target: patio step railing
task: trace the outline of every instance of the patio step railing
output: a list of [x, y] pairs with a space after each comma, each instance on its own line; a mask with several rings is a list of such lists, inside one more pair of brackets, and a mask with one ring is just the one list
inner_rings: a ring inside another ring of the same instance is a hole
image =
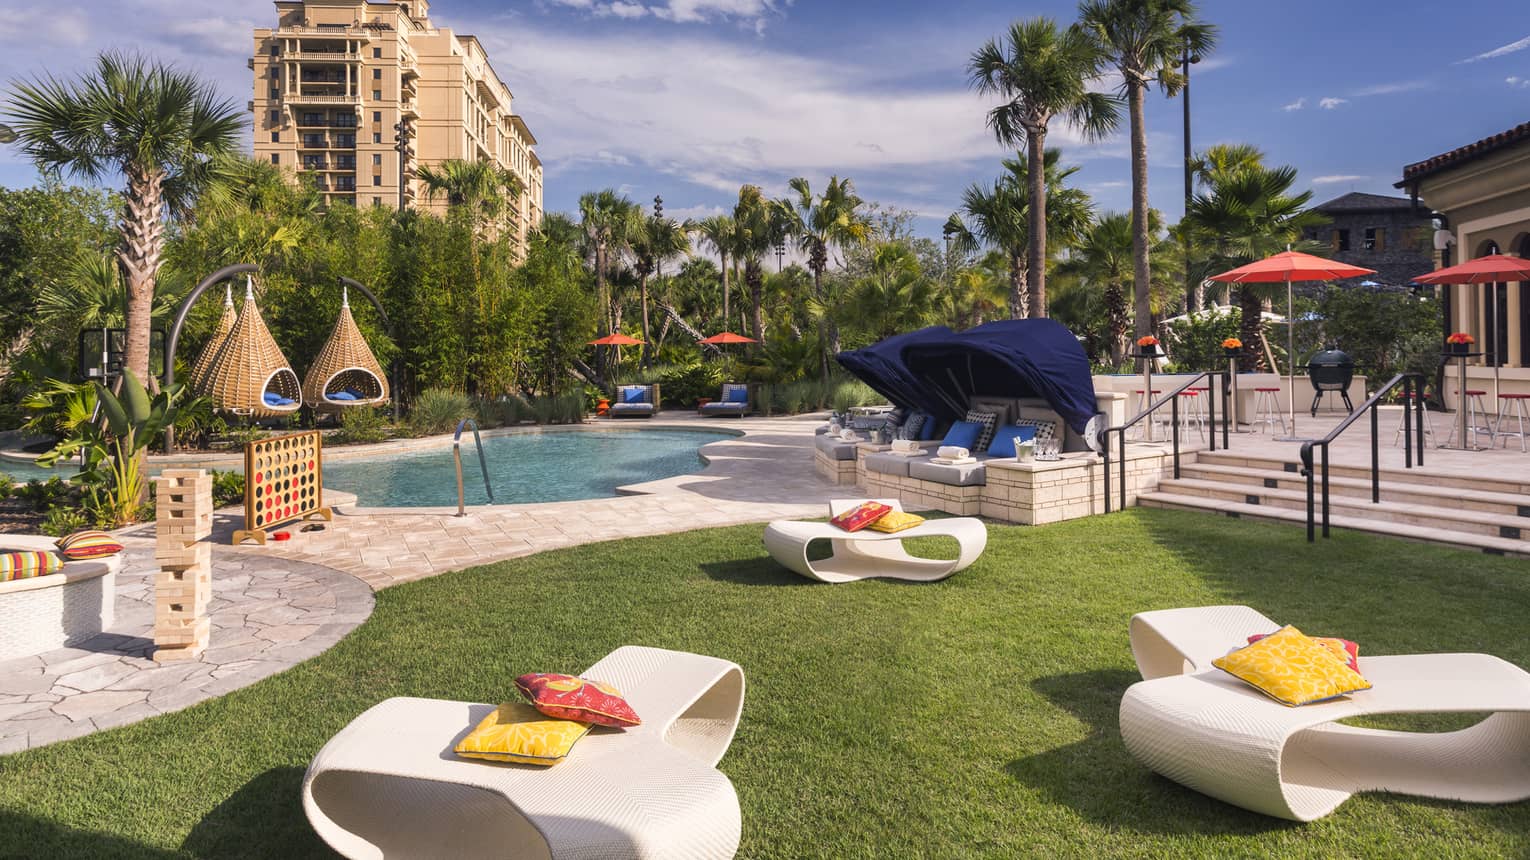
[[[1120, 508], [1124, 510], [1127, 506], [1128, 494], [1126, 440], [1126, 432], [1167, 404], [1170, 409], [1171, 436], [1174, 478], [1180, 478], [1181, 458], [1179, 396], [1203, 380], [1216, 392], [1220, 381], [1220, 396], [1207, 397], [1210, 451], [1217, 451], [1217, 400], [1221, 400], [1223, 420], [1221, 427], [1222, 447], [1227, 449], [1229, 442], [1229, 409], [1231, 380], [1227, 371], [1206, 371], [1196, 375], [1119, 426], [1105, 429], [1101, 437], [1101, 454], [1103, 470], [1104, 513], [1111, 513], [1111, 447], [1110, 442], [1111, 434], [1117, 434], [1120, 447]], [[1151, 393], [1143, 395], [1151, 401]]]

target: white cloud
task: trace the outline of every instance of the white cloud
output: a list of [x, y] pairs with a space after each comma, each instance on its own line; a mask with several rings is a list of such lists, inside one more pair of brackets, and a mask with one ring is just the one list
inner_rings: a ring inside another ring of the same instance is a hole
[[1428, 82], [1421, 80], [1409, 80], [1376, 85], [1355, 90], [1351, 95], [1355, 97], [1366, 97], [1395, 94], [1417, 91], [1428, 87]]
[[1516, 41], [1456, 62], [1457, 64], [1472, 63], [1483, 60], [1496, 58], [1521, 51], [1530, 48], [1530, 35]]
[[1508, 76], [1505, 80], [1506, 84], [1513, 88], [1530, 88], [1530, 79], [1517, 76]]
[[641, 4], [624, 2], [614, 2], [603, 8], [603, 13], [616, 17], [627, 19], [640, 18], [649, 13], [649, 9]]
[[762, 34], [770, 17], [784, 14], [784, 6], [790, 5], [791, 0], [782, 3], [777, 0], [668, 0], [646, 4], [632, 0], [612, 0], [605, 2], [598, 0], [548, 0], [553, 4], [586, 12], [596, 17], [611, 17], [634, 19], [651, 16], [657, 19], [678, 23], [704, 23], [716, 20], [737, 20], [750, 27], [758, 34]]
[[1282, 106], [1282, 110], [1286, 112], [1292, 112], [1302, 110], [1306, 105], [1306, 97], [1299, 97], [1297, 100]]
[[1309, 181], [1314, 185], [1324, 185], [1350, 183], [1368, 179], [1368, 176], [1356, 175], [1340, 174], [1342, 175], [1326, 175], [1315, 177]]
[[1332, 110], [1348, 103], [1348, 99], [1333, 97], [1324, 97], [1319, 102], [1319, 106], [1323, 109], [1328, 110]]

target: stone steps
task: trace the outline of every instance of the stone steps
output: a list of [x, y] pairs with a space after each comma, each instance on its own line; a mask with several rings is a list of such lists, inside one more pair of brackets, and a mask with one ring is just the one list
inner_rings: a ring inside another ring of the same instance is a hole
[[[1382, 468], [1382, 480], [1392, 483], [1404, 483], [1530, 497], [1530, 483], [1516, 480], [1474, 475], [1469, 476], [1429, 466], [1410, 469]], [[1243, 467], [1278, 472], [1288, 472], [1299, 477], [1300, 465], [1294, 450], [1290, 459], [1235, 452], [1218, 451], [1214, 453], [1202, 451], [1196, 453], [1196, 462], [1200, 464]], [[1360, 466], [1330, 463], [1329, 472], [1331, 478], [1348, 478], [1369, 480], [1370, 470], [1368, 465]]]
[[[1530, 517], [1530, 498], [1520, 495], [1476, 489], [1464, 493], [1460, 488], [1396, 481], [1385, 471], [1380, 484], [1380, 498], [1385, 501], [1478, 511], [1516, 517]], [[1182, 466], [1182, 478], [1212, 480], [1243, 486], [1296, 490], [1305, 494], [1306, 478], [1299, 473], [1196, 462]], [[1370, 477], [1356, 478], [1336, 476], [1330, 469], [1330, 497], [1363, 497], [1368, 503], [1372, 492]], [[1524, 524], [1530, 528], [1530, 518]]]

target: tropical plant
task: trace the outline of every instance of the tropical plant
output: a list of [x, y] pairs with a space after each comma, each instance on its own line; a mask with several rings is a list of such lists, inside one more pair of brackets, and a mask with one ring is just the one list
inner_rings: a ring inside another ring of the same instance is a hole
[[[1105, 61], [1097, 42], [1077, 23], [1060, 32], [1054, 20], [1040, 17], [1012, 23], [1006, 38], [990, 40], [971, 56], [968, 67], [973, 85], [982, 95], [996, 95], [1006, 101], [990, 110], [987, 121], [1000, 143], [1009, 146], [1026, 145], [1029, 164], [1044, 162], [1045, 143], [1050, 123], [1059, 116], [1088, 140], [1098, 139], [1114, 130], [1119, 121], [1119, 100], [1088, 90], [1088, 83], [1097, 77]], [[1047, 317], [1046, 277], [1049, 188], [1043, 171], [1030, 171], [1028, 178], [1028, 209], [1030, 213], [1027, 256], [1029, 316]]]
[[91, 518], [79, 509], [65, 505], [58, 505], [48, 509], [37, 529], [45, 535], [56, 537], [64, 537], [93, 525]]
[[417, 435], [432, 435], [451, 432], [462, 419], [473, 415], [472, 404], [469, 398], [461, 392], [444, 389], [427, 389], [420, 394], [411, 405], [408, 417], [409, 426]]
[[980, 324], [1006, 308], [1007, 286], [1007, 264], [1003, 253], [996, 250], [988, 253], [973, 265], [963, 267], [954, 272], [949, 284], [951, 316], [953, 324], [962, 327], [972, 327]]
[[874, 255], [871, 274], [856, 284], [850, 307], [851, 314], [873, 339], [881, 339], [929, 325], [945, 314], [945, 297], [937, 284], [923, 274], [916, 256], [907, 246], [896, 243], [885, 243], [878, 247]]
[[[850, 179], [831, 176], [823, 192], [815, 198], [808, 179], [796, 176], [788, 183], [796, 198], [781, 201], [779, 211], [784, 221], [784, 231], [788, 238], [795, 238], [799, 249], [807, 256], [807, 266], [813, 277], [813, 297], [823, 299], [822, 277], [828, 265], [830, 249], [867, 241], [872, 227], [861, 209], [864, 202], [855, 192]], [[830, 318], [825, 350], [822, 356], [821, 370], [824, 380], [828, 375], [828, 355], [839, 351], [838, 325]]]
[[384, 410], [367, 406], [346, 407], [339, 417], [339, 429], [329, 436], [329, 440], [337, 444], [367, 444], [385, 441], [392, 435], [392, 429]]
[[743, 261], [745, 281], [750, 297], [750, 321], [752, 337], [757, 341], [764, 341], [764, 331], [762, 314], [764, 277], [762, 262], [764, 256], [774, 247], [783, 227], [773, 204], [764, 197], [760, 188], [755, 185], [745, 185], [740, 188], [739, 197], [733, 215], [736, 229], [734, 251], [735, 257]]
[[414, 174], [424, 186], [427, 200], [433, 200], [445, 194], [449, 206], [463, 208], [472, 213], [477, 224], [490, 223], [500, 217], [522, 192], [521, 182], [509, 171], [490, 160], [447, 159], [435, 165], [421, 165]]
[[1133, 249], [1133, 287], [1136, 336], [1152, 334], [1150, 254], [1153, 240], [1149, 223], [1145, 98], [1147, 87], [1155, 81], [1171, 96], [1184, 84], [1176, 68], [1184, 54], [1207, 55], [1215, 45], [1216, 27], [1195, 20], [1196, 8], [1192, 0], [1083, 0], [1079, 6], [1080, 24], [1094, 35], [1109, 63], [1121, 73], [1121, 90], [1128, 104], [1130, 123]]
[[722, 325], [725, 330], [729, 325], [730, 259], [734, 259], [734, 253], [738, 243], [737, 225], [730, 215], [714, 215], [695, 223], [694, 228], [703, 242], [711, 248], [720, 258], [722, 301], [721, 311]]
[[634, 268], [639, 284], [643, 347], [642, 364], [648, 364], [653, 353], [650, 325], [649, 279], [664, 263], [689, 253], [690, 247], [686, 226], [674, 220], [655, 215], [641, 220], [630, 241], [631, 250], [635, 260]]
[[640, 210], [630, 199], [613, 189], [607, 189], [582, 195], [578, 202], [586, 245], [595, 275], [597, 298], [604, 317], [603, 331], [607, 333], [615, 330], [619, 324], [608, 290], [609, 280], [616, 262], [628, 247], [640, 223]]
[[1084, 284], [1101, 295], [1105, 306], [1107, 322], [1106, 342], [1111, 364], [1119, 365], [1125, 355], [1130, 327], [1130, 309], [1127, 297], [1128, 285], [1132, 276], [1133, 244], [1132, 228], [1129, 216], [1119, 213], [1105, 213], [1071, 250], [1069, 257], [1061, 266], [1062, 270], [1078, 276]]
[[20, 429], [27, 435], [64, 438], [74, 434], [83, 426], [93, 420], [97, 404], [96, 388], [93, 383], [74, 383], [57, 379], [47, 379], [24, 398], [21, 405], [28, 417]]
[[[1214, 177], [1208, 190], [1193, 197], [1184, 219], [1194, 233], [1196, 243], [1207, 250], [1218, 271], [1249, 263], [1301, 243], [1302, 230], [1328, 222], [1323, 214], [1305, 209], [1312, 192], [1291, 193], [1297, 177], [1295, 168], [1284, 166], [1276, 168], [1248, 167]], [[1243, 370], [1257, 370], [1264, 361], [1262, 313], [1269, 285], [1244, 284], [1240, 286], [1241, 326], [1240, 338], [1244, 344]]]
[[7, 107], [22, 150], [43, 171], [63, 171], [96, 182], [120, 175], [126, 178], [120, 237], [115, 253], [125, 276], [127, 289], [125, 367], [142, 377], [148, 377], [151, 315], [166, 234], [165, 216], [187, 214], [198, 192], [215, 179], [216, 158], [236, 151], [244, 121], [243, 112], [218, 95], [214, 86], [185, 72], [131, 55], [108, 53], [99, 56], [93, 73], [71, 84], [49, 77], [16, 84]]
[[39, 465], [51, 467], [60, 460], [79, 454], [83, 454], [84, 466], [78, 479], [85, 488], [84, 505], [100, 524], [114, 528], [137, 520], [147, 499], [147, 484], [142, 466], [143, 456], [154, 437], [176, 417], [173, 392], [161, 392], [151, 398], [133, 370], [125, 368], [120, 383], [120, 396], [99, 383], [94, 384], [104, 426], [88, 421], [80, 425], [52, 449], [38, 458]]

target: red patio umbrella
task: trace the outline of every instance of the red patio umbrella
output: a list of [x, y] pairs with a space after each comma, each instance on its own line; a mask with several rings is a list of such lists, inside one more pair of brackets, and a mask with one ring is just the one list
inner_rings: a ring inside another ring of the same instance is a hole
[[1212, 276], [1211, 280], [1229, 283], [1285, 283], [1287, 288], [1288, 308], [1287, 316], [1288, 336], [1288, 405], [1291, 428], [1291, 436], [1288, 441], [1296, 441], [1294, 403], [1294, 363], [1296, 357], [1294, 347], [1294, 305], [1291, 285], [1293, 281], [1328, 281], [1374, 274], [1374, 270], [1289, 250], [1258, 261]]
[[710, 344], [726, 344], [749, 343], [758, 343], [755, 339], [727, 331], [702, 339], [699, 343]]
[[[1530, 281], [1530, 259], [1501, 254], [1492, 254], [1453, 266], [1436, 270], [1414, 278], [1414, 282], [1427, 285], [1482, 284], [1492, 284], [1509, 281]], [[1494, 403], [1498, 402], [1499, 386], [1497, 353], [1500, 348], [1496, 336], [1492, 340], [1493, 347], [1488, 356], [1494, 372]], [[1487, 304], [1491, 324], [1496, 331], [1496, 301]], [[1465, 444], [1464, 428], [1461, 443]], [[1464, 393], [1457, 396], [1464, 401]]]
[[588, 342], [591, 345], [605, 345], [624, 346], [639, 345], [644, 342], [618, 332], [613, 333], [601, 338]]

